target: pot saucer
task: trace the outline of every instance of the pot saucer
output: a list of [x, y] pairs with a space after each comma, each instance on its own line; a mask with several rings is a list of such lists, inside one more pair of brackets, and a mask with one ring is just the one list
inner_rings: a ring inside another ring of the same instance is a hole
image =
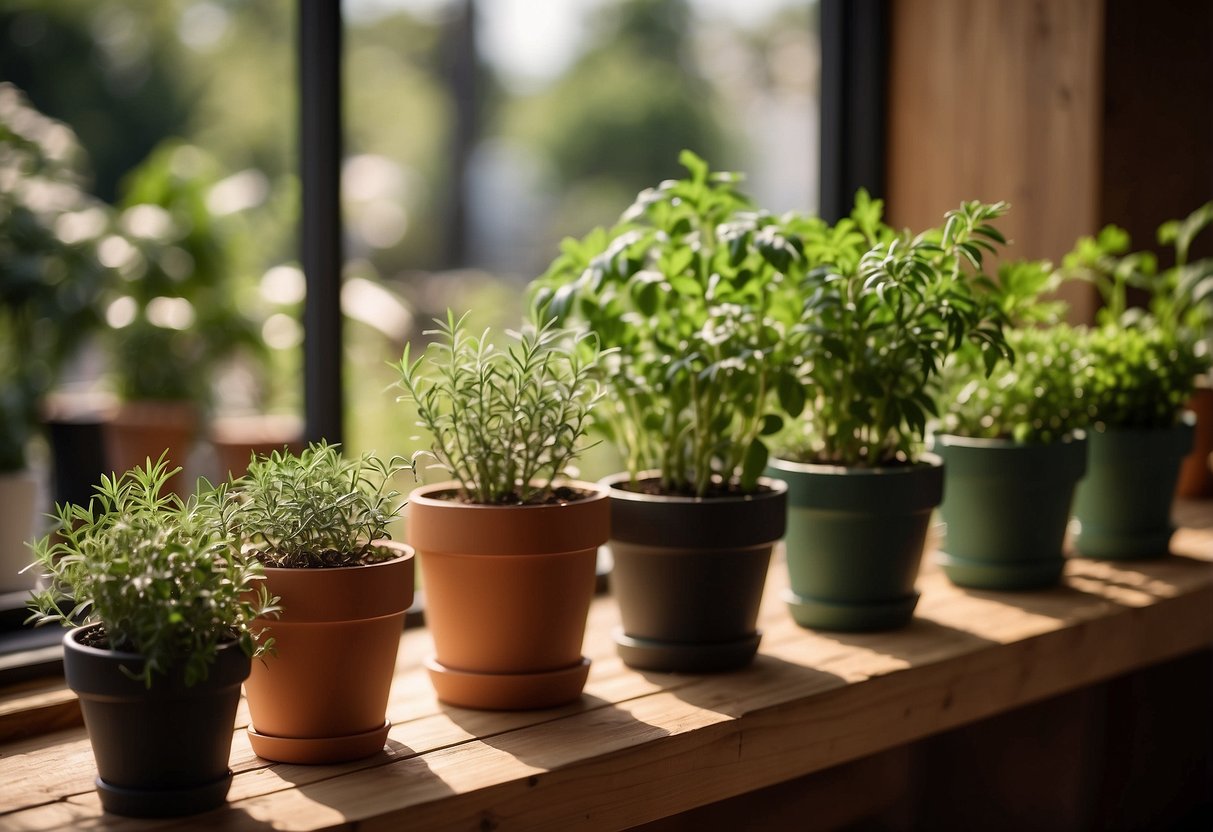
[[864, 632], [896, 629], [909, 624], [920, 595], [916, 591], [907, 596], [889, 601], [863, 602], [835, 602], [800, 595], [787, 588], [783, 596], [795, 621], [801, 626], [806, 628], [845, 632]]
[[385, 720], [383, 725], [370, 731], [346, 736], [311, 738], [291, 738], [258, 733], [252, 725], [247, 730], [253, 752], [265, 759], [279, 762], [301, 764], [329, 764], [366, 758], [381, 751], [386, 742], [391, 723]]
[[616, 628], [613, 635], [620, 656], [626, 665], [636, 669], [663, 672], [675, 672], [698, 673], [734, 670], [748, 665], [756, 654], [761, 638], [761, 633], [757, 632], [741, 639], [724, 642], [703, 642], [699, 643], [677, 642], [642, 638], [628, 635], [620, 628]]
[[109, 813], [131, 817], [173, 817], [194, 814], [218, 807], [224, 803], [233, 778], [230, 769], [225, 775], [213, 781], [190, 787], [159, 789], [141, 789], [117, 786], [96, 777], [95, 783], [103, 809]]
[[1061, 554], [1051, 558], [1036, 558], [1013, 561], [1000, 561], [965, 558], [939, 551], [934, 556], [935, 562], [940, 565], [951, 582], [958, 586], [976, 589], [1004, 591], [1028, 590], [1050, 587], [1058, 584], [1064, 569], [1065, 561]]
[[444, 703], [460, 707], [488, 710], [532, 710], [558, 706], [577, 700], [580, 696], [588, 676], [591, 661], [583, 656], [578, 664], [552, 671], [516, 674], [471, 672], [444, 666], [432, 656], [424, 661], [439, 699]]

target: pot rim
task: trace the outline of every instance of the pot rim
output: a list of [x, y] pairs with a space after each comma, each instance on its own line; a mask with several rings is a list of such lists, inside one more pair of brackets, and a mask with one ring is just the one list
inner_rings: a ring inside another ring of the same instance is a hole
[[768, 468], [786, 472], [825, 476], [876, 476], [889, 477], [911, 475], [927, 469], [943, 467], [944, 463], [941, 457], [931, 452], [923, 452], [914, 463], [897, 466], [886, 466], [866, 467], [816, 463], [804, 463], [777, 457], [770, 458]]
[[375, 567], [384, 567], [397, 564], [401, 561], [415, 557], [415, 549], [406, 542], [383, 538], [371, 542], [374, 546], [387, 549], [396, 550], [398, 553], [396, 557], [370, 563], [339, 567], [319, 567], [273, 566], [262, 564], [264, 570], [267, 574], [276, 573], [292, 573], [306, 571], [330, 574], [338, 574]]
[[931, 438], [932, 442], [941, 442], [947, 445], [956, 447], [1012, 449], [1022, 448], [1043, 449], [1061, 445], [1071, 445], [1087, 441], [1087, 433], [1085, 429], [1075, 429], [1053, 441], [1045, 443], [1026, 443], [1009, 439], [974, 437], [944, 432], [934, 434]]
[[564, 507], [571, 505], [583, 505], [608, 497], [608, 490], [598, 483], [581, 480], [560, 480], [556, 485], [571, 487], [590, 492], [588, 496], [582, 499], [561, 503], [550, 503], [530, 505], [503, 505], [457, 502], [438, 498], [429, 495], [445, 491], [458, 490], [462, 486], [458, 481], [450, 480], [437, 483], [418, 486], [409, 493], [407, 503], [423, 505], [428, 508], [470, 510], [495, 512], [508, 511], [537, 511]]
[[[600, 479], [598, 483], [607, 488], [611, 499], [658, 504], [662, 503], [684, 505], [700, 504], [713, 505], [752, 502], [767, 499], [776, 499], [787, 490], [787, 484], [781, 480], [769, 477], [759, 477], [759, 483], [766, 486], [768, 490], [744, 494], [732, 494], [710, 497], [656, 494], [652, 494], [630, 491], [621, 487], [622, 483], [632, 480], [631, 474], [625, 470]], [[654, 468], [637, 473], [636, 481], [644, 481], [660, 478], [660, 472]]]

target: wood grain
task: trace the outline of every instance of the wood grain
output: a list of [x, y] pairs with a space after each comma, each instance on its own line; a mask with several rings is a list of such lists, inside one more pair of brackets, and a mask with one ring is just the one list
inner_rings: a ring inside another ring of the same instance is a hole
[[783, 563], [774, 562], [760, 618], [765, 633], [759, 658], [748, 671], [710, 676], [640, 673], [625, 668], [615, 655], [609, 633], [619, 619], [609, 597], [594, 602], [585, 653], [595, 659], [586, 693], [580, 703], [545, 712], [487, 713], [445, 707], [436, 701], [418, 662], [431, 649], [425, 630], [405, 632], [389, 709], [393, 725], [386, 751], [368, 760], [336, 766], [305, 767], [270, 764], [252, 755], [239, 720], [231, 761], [236, 774], [228, 807], [196, 818], [162, 822], [132, 821], [102, 815], [92, 787], [93, 760], [81, 728], [0, 744], [0, 829], [398, 829], [622, 829], [843, 764], [1213, 645], [1213, 505], [1178, 505], [1176, 514], [1187, 526], [1174, 539], [1175, 556], [1156, 561], [1113, 564], [1074, 559], [1068, 563], [1064, 587], [1010, 595], [953, 588], [928, 559], [919, 580], [922, 597], [916, 622], [902, 631], [880, 634], [830, 634], [801, 630], [787, 616], [778, 594], [786, 579]]

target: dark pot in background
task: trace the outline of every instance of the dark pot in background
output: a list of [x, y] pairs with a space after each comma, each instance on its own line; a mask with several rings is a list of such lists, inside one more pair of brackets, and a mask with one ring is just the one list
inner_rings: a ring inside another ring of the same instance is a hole
[[1026, 445], [1004, 440], [938, 435], [933, 438], [933, 450], [945, 461], [948, 488], [940, 510], [946, 526], [946, 541], [935, 557], [951, 580], [959, 586], [996, 590], [1022, 590], [1058, 584], [1064, 568], [1063, 544], [1075, 487], [1086, 471], [1087, 443], [1084, 434], [1053, 443]]
[[868, 631], [892, 629], [909, 624], [919, 596], [914, 588], [933, 508], [940, 504], [943, 494], [943, 461], [927, 453], [918, 464], [899, 467], [861, 469], [773, 460], [768, 471], [788, 483], [788, 523], [786, 547], [790, 584], [786, 599], [794, 619], [803, 627], [843, 631]]
[[[786, 488], [780, 481], [761, 480], [766, 490], [752, 495], [704, 498], [651, 495], [626, 490], [629, 475], [619, 474], [601, 481], [610, 488], [611, 516], [610, 548], [614, 563], [610, 579], [612, 591], [620, 607], [622, 627], [615, 635], [621, 657], [630, 668], [669, 672], [702, 672], [731, 670], [751, 663], [762, 637], [755, 627], [773, 545], [783, 536], [786, 522]], [[652, 478], [650, 471], [639, 478]]]
[[46, 427], [53, 458], [53, 499], [55, 504], [70, 503], [78, 505], [87, 505], [95, 493], [94, 487], [103, 476], [113, 471], [108, 462], [105, 449], [105, 425], [112, 419], [116, 406], [112, 397], [101, 394], [52, 394], [46, 401], [43, 412], [43, 422]]
[[94, 648], [80, 642], [80, 635], [99, 626], [71, 630], [64, 638], [64, 671], [67, 684], [78, 696], [99, 773], [96, 783], [102, 806], [107, 812], [138, 817], [169, 817], [199, 812], [223, 805], [233, 776], [228, 765], [241, 682], [250, 672], [250, 661], [235, 643], [221, 647], [206, 680], [187, 688], [180, 673], [154, 678], [151, 688], [121, 672], [122, 665], [136, 672], [144, 660], [138, 655]]
[[1077, 490], [1074, 512], [1078, 527], [1074, 539], [1075, 550], [1082, 556], [1097, 559], [1131, 559], [1161, 557], [1169, 553], [1169, 545], [1174, 529], [1171, 519], [1171, 507], [1181, 460], [1193, 448], [1193, 415], [1186, 414], [1185, 419], [1174, 427], [1155, 429], [1136, 429], [1090, 430], [1089, 435], [1088, 474]]

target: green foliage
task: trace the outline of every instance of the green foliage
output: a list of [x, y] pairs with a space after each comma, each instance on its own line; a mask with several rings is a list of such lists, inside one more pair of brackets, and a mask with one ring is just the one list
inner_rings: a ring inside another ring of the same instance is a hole
[[207, 401], [211, 374], [218, 362], [243, 348], [261, 357], [264, 349], [256, 325], [236, 307], [224, 231], [207, 206], [207, 191], [217, 180], [217, 169], [200, 149], [176, 141], [163, 144], [127, 179], [121, 220], [125, 232], [120, 274], [111, 303], [129, 308], [129, 322], [113, 330], [110, 340], [120, 394], [126, 399]]
[[[1191, 239], [1213, 222], [1213, 203], [1208, 203], [1184, 219], [1164, 223], [1157, 234], [1160, 242], [1174, 244], [1175, 264], [1160, 271], [1155, 255], [1147, 251], [1131, 252], [1129, 234], [1114, 226], [1107, 226], [1095, 237], [1082, 237], [1063, 261], [1063, 275], [1093, 282], [1105, 303], [1097, 315], [1097, 328], [1089, 334], [1088, 344], [1095, 373], [1088, 396], [1092, 420], [1105, 427], [1144, 428], [1173, 426], [1195, 386], [1196, 377], [1210, 368], [1209, 332], [1213, 319], [1213, 258], [1188, 262]], [[1129, 306], [1129, 289], [1143, 290], [1148, 297], [1145, 309]]]
[[616, 352], [605, 362], [606, 379], [614, 394], [596, 416], [596, 425], [620, 448], [634, 481], [641, 470], [658, 469], [663, 493], [705, 495], [717, 489], [753, 491], [768, 459], [767, 437], [783, 427], [785, 410], [773, 396], [777, 389], [795, 399], [800, 387], [791, 372], [792, 348], [788, 335], [800, 312], [797, 294], [785, 275], [804, 260], [803, 242], [780, 219], [759, 211], [736, 190], [738, 174], [711, 172], [705, 162], [687, 150], [679, 157], [689, 175], [642, 191], [614, 229], [597, 229], [581, 240], [564, 240], [561, 254], [532, 286], [532, 303], [538, 315], [583, 327]]
[[882, 222], [882, 203], [860, 191], [852, 214], [831, 228], [816, 219], [805, 219], [792, 226], [803, 234], [811, 267], [801, 282], [804, 303], [803, 320], [792, 333], [797, 352], [804, 357], [798, 371], [806, 401], [801, 430], [786, 439], [793, 457], [808, 461], [849, 466], [877, 466], [914, 461], [929, 419], [937, 414], [936, 398], [940, 372], [947, 357], [970, 343], [987, 372], [1009, 352], [1002, 329], [1005, 313], [993, 301], [993, 283], [981, 272], [984, 255], [1006, 241], [990, 222], [1005, 212], [1007, 205], [969, 202], [946, 215], [943, 226], [911, 237], [908, 232], [896, 233]]
[[49, 579], [46, 588], [35, 591], [30, 602], [37, 623], [58, 621], [69, 627], [83, 617], [84, 623], [102, 623], [110, 649], [140, 654], [146, 661], [138, 676], [150, 687], [155, 677], [182, 667], [187, 686], [204, 679], [220, 645], [236, 640], [247, 655], [255, 656], [272, 647], [271, 641], [256, 645], [257, 633], [250, 630], [253, 619], [278, 611], [263, 584], [260, 564], [242, 554], [232, 521], [232, 508], [224, 486], [194, 494], [184, 501], [165, 488], [166, 481], [181, 469], [169, 470], [164, 459], [113, 477], [103, 477], [89, 506], [61, 505], [56, 509], [57, 529], [34, 544], [35, 563]]
[[38, 113], [15, 87], [0, 83], [0, 471], [24, 468], [26, 440], [38, 421], [38, 402], [54, 382], [62, 364], [98, 324], [94, 305], [108, 272], [97, 256], [98, 240], [111, 225], [110, 210], [83, 191], [84, 152], [69, 128]]
[[1061, 324], [1046, 328], [1007, 329], [1007, 343], [1014, 352], [1014, 363], [1002, 363], [989, 375], [969, 361], [960, 361], [945, 372], [948, 382], [942, 399], [947, 402], [938, 432], [978, 438], [1004, 439], [1026, 444], [1042, 444], [1057, 441], [1088, 424], [1088, 401], [1095, 372], [1086, 344], [1086, 333]]
[[509, 333], [517, 342], [502, 351], [491, 344], [488, 330], [478, 337], [465, 332], [465, 315], [457, 320], [449, 310], [446, 322], [436, 320], [439, 329], [425, 332], [438, 338], [413, 362], [408, 344], [398, 365], [400, 400], [415, 404], [419, 426], [425, 428], [433, 439], [432, 456], [461, 486], [463, 499], [477, 504], [543, 504], [552, 494], [553, 480], [571, 473], [570, 466], [587, 446], [583, 443], [593, 408], [602, 400], [604, 391], [594, 376], [600, 353], [593, 338], [572, 338], [549, 322], [542, 326], [529, 325], [519, 333]]
[[343, 567], [389, 559], [396, 553], [375, 547], [374, 542], [390, 537], [387, 528], [403, 505], [398, 492], [390, 488], [393, 476], [403, 470], [413, 471], [412, 464], [396, 456], [386, 463], [368, 452], [355, 459], [343, 459], [338, 446], [315, 442], [298, 455], [279, 450], [251, 460], [246, 475], [232, 483], [229, 497], [237, 507], [233, 515], [247, 551], [268, 566], [294, 568]]

